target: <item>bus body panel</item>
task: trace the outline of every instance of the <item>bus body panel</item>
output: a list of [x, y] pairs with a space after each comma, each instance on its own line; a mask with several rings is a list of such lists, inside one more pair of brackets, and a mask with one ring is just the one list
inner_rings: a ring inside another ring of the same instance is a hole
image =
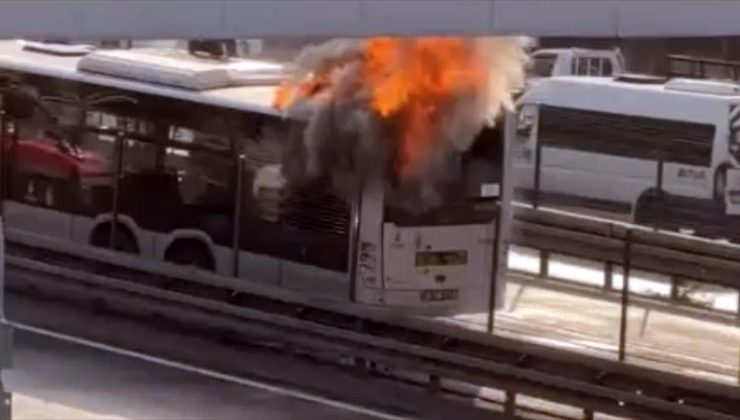
[[44, 234], [57, 239], [70, 240], [71, 238], [73, 216], [67, 213], [48, 208], [32, 206], [7, 200], [4, 205], [5, 220], [8, 225], [31, 232]]
[[413, 306], [418, 305], [433, 305], [454, 307], [456, 311], [474, 312], [484, 310], [487, 301], [494, 241], [492, 224], [448, 226], [400, 226], [390, 223], [384, 223], [384, 243], [383, 250], [385, 266], [384, 279], [384, 295], [396, 304]]
[[292, 261], [284, 260], [280, 262], [281, 266], [278, 281], [280, 286], [292, 290], [316, 296], [331, 298], [338, 300], [347, 300], [349, 296], [349, 286], [346, 273], [342, 273]]
[[385, 300], [383, 284], [384, 280], [384, 255], [382, 247], [383, 241], [383, 234], [382, 230], [384, 202], [383, 198], [383, 187], [380, 181], [374, 178], [367, 181], [362, 192], [359, 220], [360, 221], [356, 248], [356, 272], [349, 275], [355, 283], [355, 294], [354, 299], [359, 302], [371, 304], [384, 304]]
[[[490, 279], [494, 222], [460, 218], [452, 222], [401, 228], [409, 233], [420, 232], [430, 252], [466, 251], [465, 266], [438, 266], [416, 270], [416, 256], [385, 246], [383, 185], [371, 182], [364, 190], [360, 208], [357, 243], [350, 243], [346, 201], [320, 185], [313, 189], [274, 182], [275, 166], [282, 164], [289, 123], [270, 105], [276, 86], [240, 87], [198, 92], [77, 71], [75, 64], [79, 57], [49, 57], [25, 51], [11, 43], [0, 42], [0, 68], [17, 75], [24, 85], [34, 88], [54, 119], [53, 123], [36, 117], [18, 122], [22, 138], [41, 139], [37, 148], [62, 169], [52, 172], [31, 154], [24, 157], [23, 168], [11, 167], [11, 178], [28, 187], [27, 180], [43, 179], [55, 187], [54, 197], [66, 197], [70, 203], [59, 204], [56, 199], [50, 200], [34, 184], [30, 200], [15, 190], [5, 200], [10, 228], [84, 245], [105, 248], [117, 237], [116, 249], [136, 254], [143, 259], [193, 265], [204, 260], [184, 261], [172, 257], [177, 244], [194, 245], [211, 259], [213, 272], [334, 299], [352, 298], [359, 302], [417, 310], [428, 308], [433, 311], [481, 309]], [[96, 103], [101, 98], [125, 98], [125, 103]], [[61, 131], [59, 135], [40, 134], [51, 124]], [[265, 184], [267, 195], [254, 186], [256, 179]], [[423, 258], [460, 258], [434, 254]], [[457, 288], [457, 296], [440, 292]], [[348, 256], [355, 257], [356, 269], [352, 269]], [[111, 228], [115, 216], [116, 236]]]
[[620, 208], [620, 204], [632, 204], [641, 193], [654, 186], [657, 167], [657, 163], [644, 160], [621, 158], [581, 152], [572, 150], [566, 150], [543, 147], [541, 162], [541, 178], [540, 189], [545, 194], [551, 193], [557, 197], [570, 195], [580, 198], [597, 200], [606, 206], [610, 204], [616, 209]]
[[[669, 90], [660, 85], [645, 85], [615, 81], [603, 78], [580, 78], [565, 77], [545, 80], [520, 97], [520, 109], [527, 109], [533, 120], [531, 128], [517, 140], [514, 162], [515, 184], [521, 190], [532, 190], [535, 186], [535, 163], [540, 152], [539, 197], [561, 204], [591, 207], [605, 207], [613, 211], [634, 213], [642, 196], [653, 191], [661, 191], [669, 196], [688, 197], [704, 200], [716, 199], [715, 184], [716, 176], [729, 161], [727, 116], [729, 107], [740, 101], [738, 97]], [[564, 112], [572, 118], [559, 129], [554, 116], [548, 120], [548, 113], [558, 114]], [[613, 142], [629, 142], [619, 152]], [[695, 143], [688, 144], [678, 137], [687, 137]], [[653, 131], [640, 134], [635, 128]], [[649, 140], [641, 144], [640, 135]], [[696, 133], [686, 134], [694, 128]]]

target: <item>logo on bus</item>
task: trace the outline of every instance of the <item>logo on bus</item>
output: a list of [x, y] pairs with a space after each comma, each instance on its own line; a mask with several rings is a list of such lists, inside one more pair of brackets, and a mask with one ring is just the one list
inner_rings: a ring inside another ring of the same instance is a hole
[[702, 169], [684, 168], [678, 168], [678, 177], [681, 178], [695, 180], [706, 180], [706, 171]]
[[524, 161], [528, 162], [532, 160], [533, 152], [531, 148], [524, 146], [525, 147], [518, 148], [515, 152], [515, 157], [517, 160]]

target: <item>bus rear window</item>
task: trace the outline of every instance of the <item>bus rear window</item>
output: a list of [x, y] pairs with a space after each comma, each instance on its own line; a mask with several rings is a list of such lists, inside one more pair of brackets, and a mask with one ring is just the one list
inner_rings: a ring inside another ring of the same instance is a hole
[[486, 127], [480, 132], [471, 148], [460, 156], [459, 177], [445, 186], [440, 200], [441, 204], [425, 209], [399, 206], [388, 196], [384, 212], [384, 220], [398, 225], [417, 226], [483, 224], [491, 222], [494, 218], [501, 191], [500, 184], [502, 167], [503, 141], [501, 131], [495, 127]]

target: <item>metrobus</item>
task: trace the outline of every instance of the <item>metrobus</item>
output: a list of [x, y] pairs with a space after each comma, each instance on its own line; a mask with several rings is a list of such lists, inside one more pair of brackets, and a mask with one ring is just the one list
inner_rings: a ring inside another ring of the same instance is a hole
[[634, 75], [623, 75], [612, 78], [558, 77], [545, 80], [530, 89], [519, 100], [520, 109], [513, 167], [515, 188], [520, 198], [537, 203], [587, 210], [671, 230], [687, 230], [712, 237], [733, 238], [740, 232], [734, 217], [740, 212], [737, 177], [740, 154], [740, 86], [733, 83], [685, 79], [671, 79]]
[[3, 189], [6, 231], [23, 232], [57, 240], [59, 244], [71, 243], [110, 248], [151, 260], [184, 265], [242, 279], [253, 280], [309, 293], [411, 310], [439, 312], [480, 310], [488, 305], [494, 245], [497, 187], [500, 177], [501, 144], [497, 130], [483, 129], [471, 152], [461, 156], [462, 184], [451, 189], [464, 193], [440, 207], [419, 214], [385, 205], [383, 187], [377, 182], [368, 182], [354, 201], [335, 196], [325, 179], [292, 186], [283, 179], [281, 168], [294, 135], [300, 135], [304, 122], [288, 120], [272, 106], [273, 96], [285, 69], [282, 64], [242, 59], [205, 57], [170, 48], [94, 49], [56, 53], [52, 47], [0, 41], [0, 72], [19, 86], [33, 91], [41, 110], [19, 119], [6, 112], [3, 125]]

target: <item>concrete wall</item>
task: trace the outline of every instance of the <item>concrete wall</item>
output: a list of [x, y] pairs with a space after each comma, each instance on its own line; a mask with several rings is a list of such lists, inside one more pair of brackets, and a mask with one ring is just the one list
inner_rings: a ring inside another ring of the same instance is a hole
[[170, 39], [175, 38], [245, 38], [267, 36], [315, 36], [393, 34], [405, 35], [426, 34], [525, 34], [537, 36], [616, 37], [679, 36], [708, 36], [740, 34], [740, 2], [728, 0], [515, 0], [177, 0], [0, 0], [0, 38], [24, 37], [69, 39], [86, 38]]

